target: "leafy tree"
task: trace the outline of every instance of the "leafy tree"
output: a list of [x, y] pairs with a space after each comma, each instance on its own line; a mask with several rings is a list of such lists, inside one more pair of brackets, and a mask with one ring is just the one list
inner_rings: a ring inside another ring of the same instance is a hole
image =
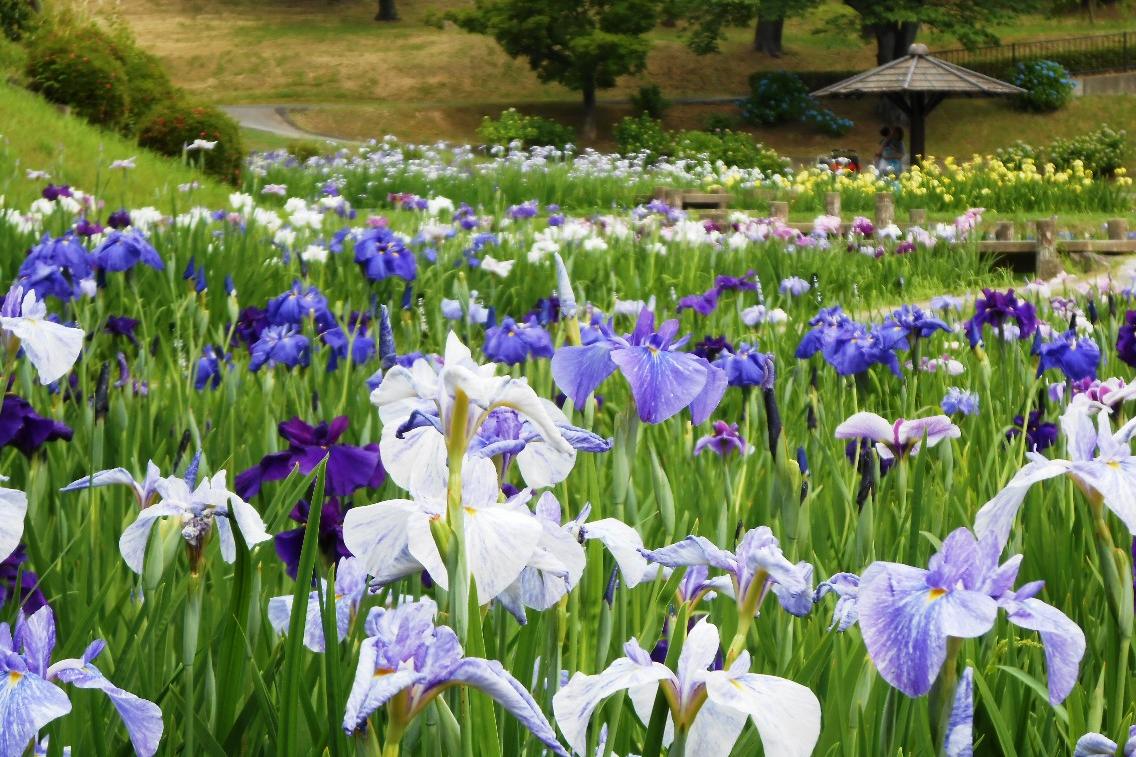
[[446, 16], [464, 30], [493, 37], [506, 53], [515, 58], [524, 58], [543, 82], [558, 82], [582, 93], [584, 108], [584, 137], [590, 139], [595, 137], [596, 92], [614, 86], [619, 76], [641, 72], [645, 66], [650, 43], [642, 36], [655, 26], [658, 6], [657, 0], [493, 0], [475, 0], [475, 6], [469, 10], [452, 12]]
[[778, 58], [782, 52], [782, 34], [785, 19], [801, 15], [818, 4], [821, 0], [707, 0], [688, 5], [688, 45], [699, 54], [718, 52], [718, 44], [727, 27], [748, 25], [755, 22], [753, 46], [756, 50]]

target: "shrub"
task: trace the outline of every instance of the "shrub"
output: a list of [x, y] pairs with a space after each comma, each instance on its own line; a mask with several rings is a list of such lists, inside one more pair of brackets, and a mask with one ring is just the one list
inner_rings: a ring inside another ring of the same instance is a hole
[[804, 81], [796, 73], [785, 71], [754, 73], [749, 80], [751, 94], [740, 103], [742, 119], [749, 124], [763, 126], [773, 126], [796, 122], [804, 123], [814, 127], [827, 134], [838, 136], [845, 134], [852, 128], [853, 122], [836, 114], [820, 105], [815, 98], [811, 97]]
[[646, 114], [635, 117], [624, 117], [614, 128], [613, 133], [621, 153], [626, 155], [645, 152], [653, 159], [671, 154], [673, 147], [673, 136], [663, 128], [661, 122]]
[[120, 40], [123, 66], [126, 74], [130, 108], [128, 123], [129, 133], [136, 133], [149, 114], [158, 104], [178, 99], [180, 95], [156, 57], [142, 50], [129, 41], [123, 46]]
[[159, 105], [153, 109], [141, 127], [138, 139], [140, 145], [170, 156], [182, 156], [186, 146], [198, 139], [218, 142], [212, 150], [200, 151], [201, 158], [205, 172], [231, 182], [238, 181], [244, 157], [244, 152], [237, 123], [216, 108], [171, 101]]
[[655, 119], [661, 119], [671, 104], [664, 96], [660, 87], [655, 84], [641, 86], [631, 98], [632, 107], [637, 114], [646, 115]]
[[706, 131], [716, 131], [732, 129], [736, 127], [739, 119], [733, 115], [725, 113], [711, 113], [704, 121]]
[[286, 146], [287, 152], [291, 155], [298, 161], [302, 163], [313, 157], [317, 157], [323, 155], [324, 151], [320, 143], [310, 140], [294, 140], [288, 142]]
[[693, 130], [679, 132], [674, 139], [674, 157], [692, 159], [703, 158], [713, 163], [719, 161], [728, 166], [743, 168], [757, 168], [767, 175], [784, 171], [789, 161], [773, 150], [756, 141], [747, 133], [725, 130], [712, 132]]
[[129, 116], [129, 88], [127, 84], [125, 67], [108, 46], [87, 44], [84, 35], [65, 32], [51, 32], [40, 37], [31, 45], [25, 68], [29, 88], [55, 103], [72, 107], [75, 113], [95, 124], [115, 128], [125, 124]]
[[1053, 112], [1063, 107], [1072, 99], [1074, 84], [1065, 68], [1056, 62], [1045, 60], [1019, 62], [1012, 78], [1012, 83], [1026, 91], [1013, 100], [1019, 109], [1035, 112]]
[[1050, 145], [1048, 153], [1049, 160], [1059, 169], [1069, 168], [1077, 160], [1081, 161], [1084, 167], [1101, 176], [1112, 176], [1123, 164], [1128, 151], [1125, 131], [1113, 129], [1103, 124], [1097, 131], [1067, 139], [1057, 139]]
[[1019, 139], [1013, 144], [1007, 147], [997, 149], [993, 155], [1008, 168], [1012, 170], [1019, 170], [1025, 162], [1039, 163], [1040, 150]]
[[31, 29], [34, 19], [34, 9], [32, 3], [27, 0], [0, 0], [0, 31], [8, 39], [14, 41], [20, 41]]
[[561, 148], [574, 142], [574, 133], [572, 129], [553, 120], [540, 117], [521, 114], [514, 107], [505, 111], [496, 119], [485, 116], [477, 130], [478, 135], [486, 144], [506, 146], [515, 141], [520, 141], [525, 147], [542, 146], [553, 146]]

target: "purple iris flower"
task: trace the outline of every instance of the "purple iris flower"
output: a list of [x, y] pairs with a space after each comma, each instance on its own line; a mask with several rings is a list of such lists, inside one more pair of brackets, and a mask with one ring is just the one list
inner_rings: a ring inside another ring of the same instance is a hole
[[725, 351], [712, 363], [726, 373], [729, 386], [742, 387], [765, 386], [774, 375], [772, 354], [759, 352], [755, 347], [740, 342], [735, 351]]
[[635, 330], [624, 338], [615, 336], [608, 325], [601, 325], [593, 330], [582, 346], [561, 347], [552, 358], [552, 373], [557, 384], [580, 408], [599, 385], [618, 368], [629, 382], [640, 420], [649, 423], [661, 423], [689, 406], [694, 424], [704, 422], [720, 402], [727, 385], [726, 373], [703, 358], [678, 350], [689, 338], [676, 339], [680, 322], [676, 320], [665, 321], [655, 332], [655, 316], [646, 307], [641, 311]]
[[707, 336], [695, 344], [691, 351], [691, 353], [712, 362], [723, 352], [734, 352], [733, 346], [724, 336]]
[[120, 209], [111, 213], [108, 217], [106, 225], [111, 228], [116, 229], [123, 229], [131, 226], [131, 218], [129, 212], [125, 209]]
[[974, 710], [973, 687], [973, 668], [967, 667], [961, 676], [956, 687], [955, 695], [947, 725], [943, 750], [944, 757], [973, 757], [973, 722]]
[[884, 327], [898, 330], [905, 336], [921, 338], [929, 338], [937, 329], [949, 333], [950, 327], [940, 319], [928, 316], [919, 306], [903, 305], [887, 317], [884, 322]]
[[[1100, 733], [1090, 732], [1080, 737], [1076, 743], [1073, 757], [1116, 757], [1120, 745]], [[1136, 724], [1130, 727], [1121, 753], [1123, 757], [1133, 757], [1136, 753]]]
[[337, 370], [339, 361], [349, 359], [354, 365], [362, 365], [372, 359], [376, 352], [376, 345], [374, 339], [366, 334], [366, 322], [356, 312], [349, 321], [347, 331], [336, 322], [329, 312], [326, 317], [333, 326], [320, 333], [320, 338], [330, 349], [327, 367], [328, 373]]
[[780, 284], [779, 290], [782, 294], [786, 294], [793, 297], [798, 297], [803, 295], [809, 291], [811, 287], [809, 283], [800, 277], [794, 276], [783, 279]]
[[1119, 328], [1116, 346], [1118, 358], [1130, 366], [1136, 367], [1136, 310], [1128, 310], [1125, 314], [1124, 322]]
[[640, 553], [650, 562], [673, 568], [703, 565], [723, 571], [724, 576], [707, 584], [736, 600], [740, 608], [746, 608], [756, 615], [766, 594], [771, 588], [784, 609], [794, 615], [801, 617], [808, 615], [813, 607], [812, 567], [807, 561], [793, 565], [783, 554], [776, 538], [767, 526], [750, 529], [742, 538], [735, 553], [721, 549], [704, 537], [692, 536], [672, 545], [654, 550], [641, 549]]
[[840, 305], [835, 307], [822, 309], [808, 322], [812, 329], [805, 334], [797, 349], [795, 354], [798, 359], [807, 359], [823, 349], [843, 327], [853, 323], [851, 317], [844, 313]]
[[513, 220], [529, 219], [535, 217], [539, 211], [539, 203], [536, 199], [510, 206], [506, 211], [506, 216]]
[[914, 419], [901, 418], [892, 422], [874, 413], [861, 411], [852, 415], [835, 429], [835, 438], [857, 441], [866, 438], [875, 441], [877, 451], [882, 459], [899, 458], [917, 455], [925, 441], [927, 447], [933, 447], [945, 439], [959, 438], [961, 431], [947, 416], [939, 415]]
[[41, 192], [42, 197], [50, 201], [54, 201], [61, 197], [72, 197], [72, 191], [69, 185], [56, 185], [49, 183]]
[[86, 249], [74, 234], [69, 233], [57, 238], [45, 235], [37, 246], [31, 249], [18, 270], [18, 282], [26, 291], [35, 290], [38, 301], [53, 296], [66, 301], [79, 295], [79, 282], [92, 276], [93, 271], [91, 257]]
[[0, 447], [13, 446], [28, 458], [47, 442], [58, 440], [70, 441], [73, 433], [71, 428], [64, 423], [40, 416], [26, 400], [14, 394], [6, 394], [0, 407]]
[[950, 387], [943, 399], [940, 406], [944, 413], [951, 415], [960, 414], [969, 416], [977, 414], [979, 409], [979, 398], [976, 393], [956, 387]]
[[130, 341], [133, 345], [137, 346], [138, 342], [135, 333], [140, 321], [124, 316], [108, 316], [104, 328], [105, 332], [114, 336], [120, 336], [125, 338]]
[[[531, 310], [525, 315], [523, 320], [528, 321], [535, 319], [539, 325], [546, 327], [550, 324], [559, 322], [561, 317], [561, 299], [555, 294], [549, 297], [539, 299]], [[452, 321], [458, 318], [451, 318]]]
[[405, 602], [394, 609], [372, 608], [365, 623], [367, 636], [360, 648], [359, 663], [344, 714], [343, 729], [350, 734], [363, 728], [373, 712], [393, 700], [399, 705], [389, 708], [387, 728], [405, 729], [440, 692], [454, 685], [472, 686], [490, 697], [516, 718], [556, 756], [568, 757], [550, 724], [527, 690], [496, 661], [466, 656], [453, 629], [433, 623], [438, 608], [430, 598], [423, 598], [413, 602]]
[[484, 353], [491, 361], [508, 365], [517, 365], [525, 362], [529, 357], [538, 358], [552, 358], [554, 351], [550, 335], [532, 318], [523, 324], [517, 324], [512, 317], [505, 317], [500, 324], [487, 329], [485, 334]]
[[30, 614], [47, 605], [47, 601], [39, 586], [39, 578], [36, 573], [22, 567], [26, 560], [26, 548], [22, 544], [0, 563], [0, 607], [4, 606], [11, 598], [18, 597], [20, 606], [23, 611]]
[[1078, 338], [1075, 330], [1071, 329], [1037, 348], [1040, 359], [1036, 375], [1041, 376], [1045, 371], [1058, 367], [1069, 380], [1095, 379], [1101, 360], [1101, 352], [1099, 346], [1091, 339], [1087, 337]]
[[163, 270], [165, 266], [159, 254], [142, 232], [136, 229], [130, 229], [125, 231], [113, 230], [92, 254], [95, 266], [100, 270], [118, 272], [129, 270], [139, 264], [143, 264], [158, 270]]
[[983, 326], [990, 326], [1002, 334], [1006, 325], [1012, 322], [1017, 325], [1019, 338], [1024, 340], [1032, 336], [1037, 329], [1038, 322], [1034, 305], [1026, 301], [1019, 301], [1012, 289], [1002, 292], [984, 288], [982, 297], [977, 298], [975, 306], [975, 315], [967, 323], [967, 331], [973, 347], [979, 340]]
[[828, 629], [836, 628], [842, 632], [846, 630], [857, 622], [858, 618], [857, 603], [861, 578], [853, 573], [837, 573], [827, 580], [818, 584], [814, 597], [814, 603], [819, 603], [822, 598], [830, 593], [835, 594], [837, 598], [833, 613], [832, 622]]
[[293, 281], [291, 289], [268, 301], [266, 313], [269, 324], [277, 325], [300, 325], [309, 318], [320, 320], [330, 317], [327, 299], [315, 285], [305, 288], [298, 279]]
[[373, 227], [365, 230], [356, 237], [354, 248], [354, 258], [368, 280], [379, 281], [393, 276], [409, 281], [416, 279], [417, 265], [415, 254], [406, 247], [400, 237], [386, 227]]
[[996, 537], [979, 540], [966, 527], [955, 530], [946, 538], [926, 570], [896, 563], [874, 562], [862, 575], [857, 604], [861, 632], [870, 656], [883, 678], [910, 697], [922, 696], [930, 690], [947, 657], [948, 638], [976, 638], [992, 630], [999, 608], [1005, 611], [1011, 623], [1040, 633], [1048, 670], [1050, 704], [1060, 704], [1076, 683], [1080, 662], [1085, 650], [1085, 636], [1079, 627], [1062, 612], [1036, 598], [1044, 583], [1036, 581], [1014, 590], [1022, 555], [1017, 555], [999, 565], [1002, 544]]
[[98, 223], [84, 217], [75, 223], [74, 228], [74, 232], [81, 237], [90, 237], [104, 232], [104, 227]]
[[865, 372], [872, 366], [878, 364], [887, 366], [896, 377], [902, 376], [897, 351], [909, 347], [903, 332], [896, 329], [879, 326], [868, 327], [854, 322], [848, 322], [825, 335], [823, 355], [828, 363], [834, 367], [839, 375], [847, 376]]
[[310, 347], [308, 338], [298, 332], [294, 326], [274, 325], [265, 328], [257, 341], [249, 348], [252, 356], [249, 367], [254, 372], [267, 364], [270, 368], [279, 364], [290, 368], [298, 366], [305, 367], [310, 363]]
[[202, 355], [197, 362], [194, 385], [197, 391], [202, 391], [206, 388], [217, 389], [222, 381], [222, 361], [229, 362], [227, 355], [218, 348], [212, 345], [206, 345], [202, 351]]
[[[345, 509], [341, 500], [336, 497], [328, 497], [322, 506], [319, 527], [318, 543], [321, 555], [331, 564], [351, 555], [344, 543], [342, 531]], [[300, 525], [296, 528], [284, 531], [274, 536], [274, 546], [277, 555], [285, 565], [288, 576], [295, 579], [298, 570], [303, 542], [310, 510], [310, 503], [306, 500], [300, 500], [288, 516]], [[236, 485], [240, 488], [240, 477]]]
[[312, 426], [295, 417], [278, 425], [279, 434], [290, 444], [287, 450], [265, 456], [260, 462], [237, 476], [235, 488], [238, 495], [247, 500], [257, 495], [263, 482], [284, 480], [297, 468], [303, 477], [309, 474], [327, 457], [325, 492], [330, 496], [348, 496], [363, 488], [379, 488], [387, 476], [380, 460], [379, 445], [374, 443], [361, 447], [337, 443], [348, 427], [350, 422], [346, 416], [337, 416], [330, 424], [325, 422]]
[[1034, 410], [1030, 412], [1028, 424], [1021, 415], [1015, 416], [1012, 427], [1006, 433], [1006, 438], [1011, 441], [1024, 431], [1026, 435], [1028, 452], [1041, 452], [1055, 444], [1058, 437], [1058, 428], [1056, 424], [1044, 421], [1041, 411]]
[[851, 233], [867, 237], [875, 235], [875, 228], [872, 222], [868, 219], [861, 216], [856, 216], [851, 225]]
[[689, 295], [680, 299], [677, 309], [680, 313], [686, 309], [691, 309], [703, 316], [708, 315], [716, 309], [720, 296], [727, 291], [756, 291], [758, 287], [754, 280], [757, 272], [751, 270], [742, 276], [737, 277], [722, 275], [717, 276], [713, 287], [698, 295]]
[[704, 451], [709, 450], [721, 457], [726, 457], [735, 453], [745, 455], [748, 451], [748, 446], [745, 439], [739, 435], [738, 424], [730, 424], [720, 420], [714, 422], [712, 434], [701, 437], [694, 446], [693, 455], [698, 456]]
[[88, 645], [81, 657], [50, 662], [56, 643], [56, 624], [51, 608], [46, 606], [29, 615], [20, 614], [14, 633], [7, 623], [0, 624], [0, 673], [5, 683], [5, 694], [0, 700], [0, 755], [22, 755], [41, 729], [71, 711], [69, 696], [58, 684], [71, 684], [78, 688], [102, 690], [108, 697], [123, 721], [136, 754], [147, 757], [156, 753], [163, 731], [162, 713], [157, 705], [113, 685], [92, 662], [105, 648], [105, 641], [97, 640]]

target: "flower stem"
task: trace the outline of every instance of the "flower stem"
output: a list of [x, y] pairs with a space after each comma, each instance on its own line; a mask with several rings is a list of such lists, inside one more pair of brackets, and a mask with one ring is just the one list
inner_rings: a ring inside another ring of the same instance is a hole
[[449, 547], [446, 554], [447, 569], [449, 576], [450, 621], [462, 643], [466, 641], [468, 633], [468, 582], [466, 558], [464, 544], [464, 514], [462, 498], [462, 466], [467, 444], [466, 433], [469, 411], [469, 397], [459, 388], [455, 393], [447, 439], [448, 459], [448, 474], [446, 519], [451, 532]]
[[931, 715], [934, 719], [933, 724], [935, 734], [940, 751], [945, 746], [948, 728], [956, 690], [958, 682], [958, 658], [964, 640], [954, 637], [949, 637], [947, 644], [947, 656], [938, 678], [933, 686], [930, 698]]
[[195, 722], [194, 669], [201, 618], [204, 582], [201, 574], [192, 573], [189, 577], [188, 590], [184, 610], [182, 652], [184, 690], [183, 695], [184, 703], [184, 725], [183, 754], [195, 754]]

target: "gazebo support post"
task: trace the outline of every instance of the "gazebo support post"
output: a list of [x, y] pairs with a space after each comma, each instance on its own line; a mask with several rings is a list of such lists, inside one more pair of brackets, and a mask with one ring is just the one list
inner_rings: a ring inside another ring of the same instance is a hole
[[924, 92], [912, 92], [909, 96], [910, 109], [908, 115], [910, 123], [909, 166], [918, 165], [918, 161], [925, 153], [926, 123], [927, 110]]

